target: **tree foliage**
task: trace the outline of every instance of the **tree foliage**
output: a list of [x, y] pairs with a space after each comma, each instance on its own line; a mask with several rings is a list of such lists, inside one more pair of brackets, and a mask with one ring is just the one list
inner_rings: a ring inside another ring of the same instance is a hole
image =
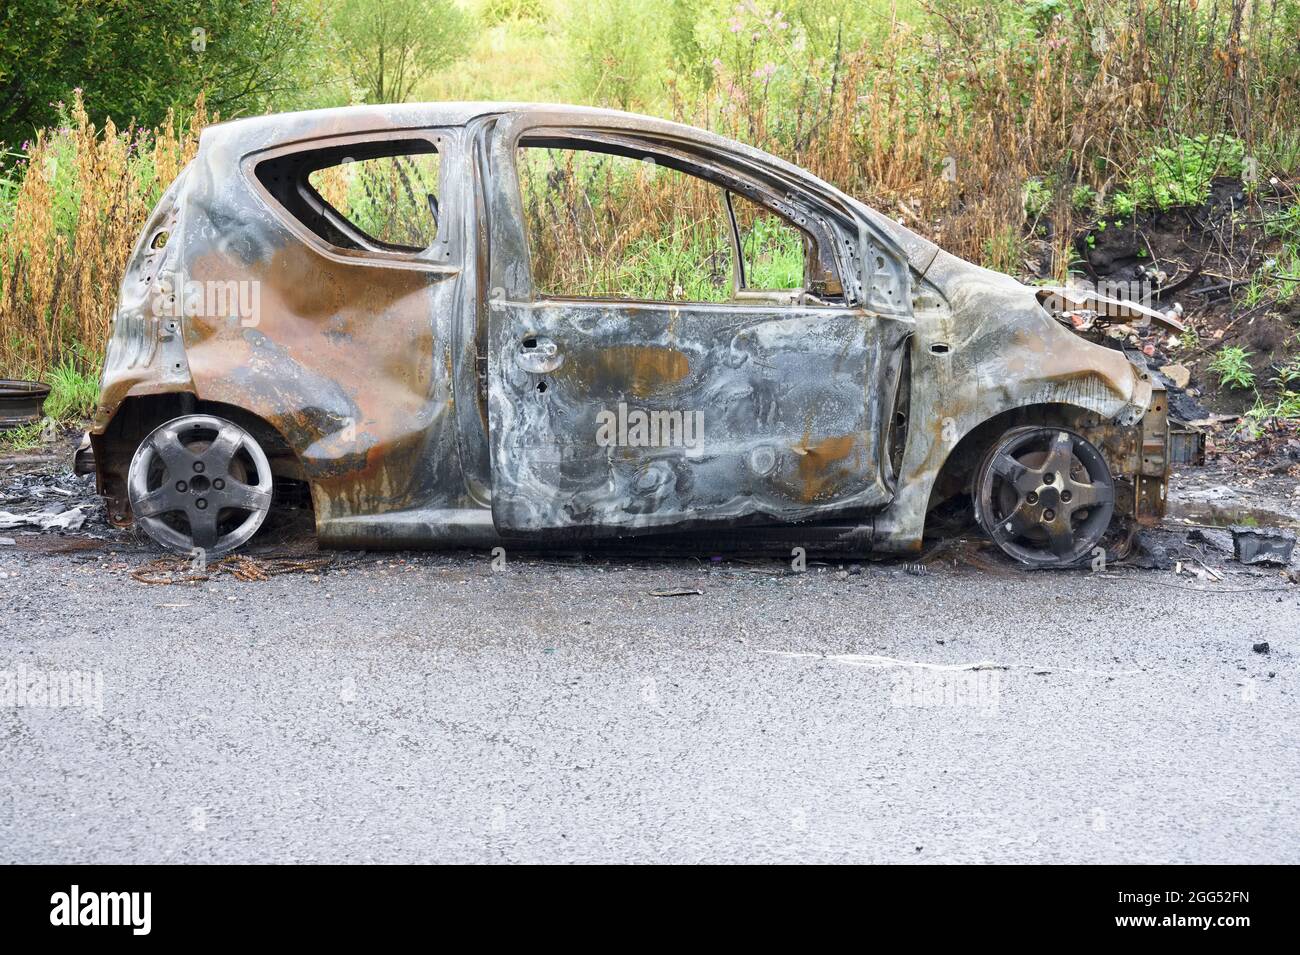
[[565, 26], [570, 71], [580, 95], [594, 103], [628, 109], [643, 105], [662, 90], [661, 64], [665, 61], [669, 38], [665, 33], [665, 4], [646, 0], [572, 0]]
[[120, 126], [132, 121], [151, 126], [163, 120], [169, 108], [192, 103], [201, 90], [206, 90], [209, 107], [225, 116], [262, 110], [272, 103], [296, 102], [319, 72], [322, 11], [316, 0], [7, 0], [0, 11], [0, 141], [15, 143], [30, 137], [34, 129], [56, 122], [59, 102], [67, 99], [72, 88], [81, 88], [92, 119], [100, 123], [110, 115]]
[[471, 19], [450, 0], [341, 0], [335, 8], [334, 26], [351, 79], [370, 103], [405, 102], [419, 81], [431, 72], [466, 55], [471, 34]]

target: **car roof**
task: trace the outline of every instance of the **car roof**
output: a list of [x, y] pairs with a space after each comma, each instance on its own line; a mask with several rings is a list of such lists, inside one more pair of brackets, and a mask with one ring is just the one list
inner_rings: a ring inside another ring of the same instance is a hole
[[698, 127], [646, 115], [599, 107], [537, 102], [460, 101], [361, 105], [262, 115], [225, 121], [207, 127], [200, 136], [201, 150], [222, 156], [216, 163], [236, 163], [249, 153], [324, 137], [385, 132], [403, 129], [462, 126], [481, 116], [531, 114], [553, 118], [559, 125], [588, 123], [595, 126], [668, 135], [695, 142], [817, 183], [826, 191], [858, 209], [899, 243], [922, 274], [938, 252], [937, 246], [800, 167], [764, 151]]
[[435, 126], [461, 126], [480, 116], [498, 114], [525, 114], [550, 115], [580, 123], [584, 121], [600, 126], [670, 132], [733, 149], [749, 150], [753, 148], [715, 135], [702, 129], [650, 116], [606, 108], [548, 103], [465, 101], [362, 105], [260, 115], [224, 121], [207, 127], [203, 133], [203, 140], [222, 140], [225, 147], [236, 140], [258, 149], [324, 136], [347, 135]]

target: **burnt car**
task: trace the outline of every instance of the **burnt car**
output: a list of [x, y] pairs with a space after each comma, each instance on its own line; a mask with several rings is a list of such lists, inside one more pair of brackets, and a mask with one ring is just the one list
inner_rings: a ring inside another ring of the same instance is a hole
[[[322, 547], [554, 546], [562, 542], [694, 540], [846, 551], [918, 552], [932, 510], [968, 494], [981, 528], [1006, 554], [1031, 565], [1066, 566], [1088, 558], [1165, 509], [1169, 442], [1165, 393], [1138, 359], [1085, 339], [1044, 305], [1044, 291], [961, 260], [797, 167], [751, 147], [673, 122], [607, 110], [563, 106], [465, 103], [356, 107], [242, 119], [206, 129], [195, 158], [163, 195], [128, 263], [104, 365], [100, 399], [90, 435], [98, 486], [116, 523], [136, 523], [165, 548], [221, 554], [248, 542], [288, 481], [308, 487]], [[657, 217], [676, 231], [647, 245], [640, 230]], [[613, 244], [591, 247], [602, 229]]]

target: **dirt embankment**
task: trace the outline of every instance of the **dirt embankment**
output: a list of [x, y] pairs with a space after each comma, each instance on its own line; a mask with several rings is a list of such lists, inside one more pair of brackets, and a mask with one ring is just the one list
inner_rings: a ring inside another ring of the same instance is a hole
[[[1107, 339], [1113, 347], [1145, 352], [1150, 367], [1164, 370], [1174, 412], [1186, 420], [1209, 422], [1208, 459], [1246, 470], [1300, 478], [1300, 399], [1295, 402], [1294, 415], [1275, 413], [1289, 392], [1300, 392], [1300, 378], [1287, 382], [1287, 370], [1300, 371], [1300, 281], [1291, 282], [1276, 263], [1285, 260], [1288, 236], [1277, 224], [1295, 213], [1300, 183], [1266, 182], [1250, 192], [1239, 179], [1215, 178], [1205, 204], [1101, 219], [1074, 237], [1072, 271], [1087, 281], [1112, 288], [1140, 290], [1151, 307], [1177, 312], [1189, 331], [1181, 337], [1153, 328]], [[1241, 348], [1253, 384], [1229, 383], [1210, 366], [1218, 356]]]

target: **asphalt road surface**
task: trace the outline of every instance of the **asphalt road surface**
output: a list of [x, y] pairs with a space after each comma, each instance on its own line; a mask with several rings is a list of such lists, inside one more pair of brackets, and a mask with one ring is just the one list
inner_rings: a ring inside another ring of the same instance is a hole
[[510, 559], [495, 571], [487, 555], [339, 555], [327, 571], [243, 582], [228, 575], [190, 585], [144, 585], [129, 573], [156, 554], [99, 544], [60, 553], [27, 545], [0, 547], [0, 667], [14, 696], [0, 710], [0, 862], [603, 862], [1300, 862], [1300, 708], [1296, 706], [1300, 589], [1273, 574], [1236, 572], [1216, 584], [1160, 571], [1026, 573], [1002, 561], [937, 560], [918, 576], [901, 564], [865, 564], [859, 573], [814, 563], [801, 575], [774, 561]]

